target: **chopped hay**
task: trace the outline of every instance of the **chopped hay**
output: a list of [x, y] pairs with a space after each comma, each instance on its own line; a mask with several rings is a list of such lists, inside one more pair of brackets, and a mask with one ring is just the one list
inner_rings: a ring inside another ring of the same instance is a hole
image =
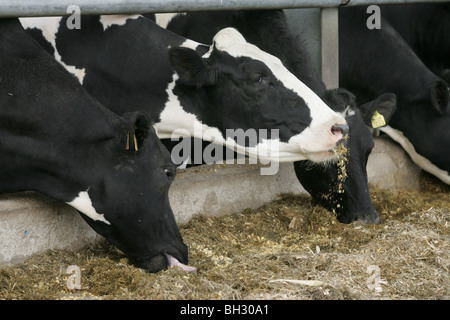
[[[381, 225], [371, 226], [355, 223], [347, 225], [339, 223], [333, 214], [314, 204], [309, 196], [286, 195], [256, 210], [247, 209], [240, 213], [219, 217], [197, 216], [179, 229], [190, 249], [190, 265], [198, 268], [197, 274], [184, 272], [175, 268], [152, 274], [129, 265], [127, 257], [108, 243], [104, 242], [76, 253], [68, 251], [50, 251], [33, 257], [21, 265], [0, 269], [0, 298], [7, 299], [450, 299], [450, 187], [429, 176], [423, 176], [421, 191], [395, 192], [370, 187], [375, 207], [381, 214]], [[81, 273], [80, 290], [70, 290], [67, 286], [69, 276], [66, 272], [69, 265], [79, 266]]]
[[332, 203], [332, 211], [336, 216], [336, 209], [340, 208], [340, 201], [342, 201], [342, 197], [339, 197], [340, 200], [334, 196], [335, 194], [342, 195], [345, 191], [344, 187], [344, 183], [348, 176], [347, 173], [347, 169], [349, 150], [345, 143], [341, 143], [335, 151], [335, 154], [339, 156], [339, 157], [336, 163], [337, 169], [337, 179], [335, 185], [331, 185], [328, 193], [321, 195], [322, 199], [326, 200], [328, 202]]

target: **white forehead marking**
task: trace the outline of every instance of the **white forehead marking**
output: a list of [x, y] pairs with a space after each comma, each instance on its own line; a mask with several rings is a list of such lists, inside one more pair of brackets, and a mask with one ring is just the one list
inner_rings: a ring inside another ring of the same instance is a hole
[[174, 18], [179, 15], [186, 15], [186, 13], [158, 13], [160, 14], [155, 14], [155, 21], [159, 26], [163, 28], [167, 28], [168, 25], [173, 19]]
[[71, 201], [66, 203], [68, 204], [84, 214], [90, 218], [95, 221], [100, 221], [110, 225], [110, 222], [105, 219], [104, 214], [99, 214], [95, 209], [92, 204], [92, 202], [88, 194], [88, 191], [84, 191], [79, 193], [78, 197]]
[[136, 19], [142, 16], [140, 15], [101, 15], [100, 18], [100, 23], [102, 24], [104, 31], [108, 28], [114, 25], [122, 26], [126, 23], [128, 19]]
[[317, 95], [284, 67], [280, 59], [268, 53], [261, 50], [256, 46], [247, 42], [243, 36], [234, 28], [225, 28], [218, 32], [213, 39], [213, 42], [218, 50], [224, 51], [234, 57], [248, 57], [262, 62], [267, 65], [277, 79], [278, 79], [284, 84], [286, 88], [290, 89], [295, 92], [309, 104], [309, 102], [314, 102], [322, 105], [326, 105]]
[[31, 29], [36, 28], [41, 30], [44, 37], [52, 46], [54, 50], [54, 57], [60, 64], [64, 66], [66, 70], [75, 75], [82, 85], [85, 75], [85, 68], [79, 69], [74, 66], [71, 66], [64, 63], [59, 53], [56, 48], [56, 35], [58, 31], [62, 17], [47, 17], [43, 18], [37, 17], [31, 17], [29, 18], [21, 18], [19, 19], [24, 29]]

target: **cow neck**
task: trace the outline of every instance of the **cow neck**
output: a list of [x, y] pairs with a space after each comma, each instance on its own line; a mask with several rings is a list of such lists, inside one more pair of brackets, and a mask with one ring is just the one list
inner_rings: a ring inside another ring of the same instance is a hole
[[[343, 69], [348, 70], [346, 75], [342, 82], [343, 86], [354, 88], [361, 88], [360, 97], [370, 100], [377, 96], [386, 92], [396, 92], [398, 100], [397, 109], [410, 108], [419, 102], [430, 99], [429, 83], [437, 77], [429, 70], [390, 24], [384, 20], [382, 29], [376, 31], [368, 30], [365, 25], [365, 20], [359, 20], [352, 26], [346, 21], [349, 17], [344, 16], [340, 25], [340, 31], [341, 47], [346, 48], [342, 54], [347, 58], [339, 60]], [[358, 37], [365, 38], [364, 43], [383, 44], [383, 51], [374, 55], [367, 50], [374, 50], [374, 48], [368, 48], [353, 59], [349, 58], [358, 51], [358, 43], [350, 40]], [[359, 75], [356, 77], [350, 75], [354, 73]], [[358, 78], [358, 82], [351, 82]], [[359, 11], [357, 17], [361, 16]]]
[[[151, 118], [157, 123], [170, 97], [169, 88], [174, 79], [174, 74], [169, 62], [168, 51], [171, 47], [182, 46], [194, 48], [200, 44], [159, 27], [152, 21], [144, 17], [129, 19], [122, 25], [111, 25], [106, 28], [97, 26], [101, 23], [101, 18], [88, 17], [90, 23], [80, 32], [86, 32], [86, 39], [100, 39], [99, 41], [74, 43], [78, 39], [73, 39], [68, 31], [66, 40], [59, 36], [59, 41], [66, 41], [71, 46], [60, 45], [68, 49], [62, 54], [67, 63], [86, 68], [86, 76], [83, 83], [89, 93], [98, 98], [101, 103], [117, 114], [121, 114], [128, 111], [147, 110]], [[194, 103], [189, 102], [190, 98], [186, 95], [183, 103], [191, 110]], [[201, 47], [200, 52], [208, 50]], [[74, 52], [72, 48], [77, 48], [78, 52]]]
[[[4, 80], [0, 92], [1, 99], [0, 104], [0, 153], [0, 191], [10, 192], [28, 190], [34, 190], [49, 194], [47, 190], [56, 189], [60, 194], [68, 191], [72, 185], [66, 181], [68, 177], [76, 177], [77, 182], [87, 162], [96, 157], [95, 153], [104, 154], [99, 146], [106, 146], [106, 142], [114, 137], [120, 123], [118, 117], [91, 98], [77, 82], [52, 57], [48, 55], [33, 41], [28, 41], [27, 36], [20, 27], [16, 29], [22, 31], [17, 34], [0, 32], [0, 42], [6, 35], [10, 49], [5, 46], [0, 51], [1, 68], [0, 73]], [[51, 76], [48, 75], [48, 70], [52, 70]]]

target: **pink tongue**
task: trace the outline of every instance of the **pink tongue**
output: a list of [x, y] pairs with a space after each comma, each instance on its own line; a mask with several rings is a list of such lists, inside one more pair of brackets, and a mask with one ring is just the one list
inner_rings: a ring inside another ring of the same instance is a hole
[[178, 267], [187, 272], [192, 272], [196, 273], [197, 272], [197, 268], [189, 266], [187, 266], [178, 261], [177, 259], [170, 255], [166, 254], [169, 260], [169, 267]]

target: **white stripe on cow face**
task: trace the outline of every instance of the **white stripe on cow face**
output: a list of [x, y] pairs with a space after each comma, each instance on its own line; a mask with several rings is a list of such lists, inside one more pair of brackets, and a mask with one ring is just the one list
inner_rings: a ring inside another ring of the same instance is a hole
[[70, 202], [67, 202], [67, 204], [73, 207], [90, 218], [95, 221], [100, 221], [110, 225], [110, 222], [105, 219], [104, 214], [101, 214], [97, 213], [96, 209], [93, 207], [92, 202], [88, 194], [88, 189], [87, 191], [83, 191], [79, 193], [79, 194], [75, 199]]
[[56, 48], [56, 35], [58, 31], [62, 17], [46, 17], [45, 19], [38, 17], [33, 17], [29, 18], [21, 18], [19, 19], [24, 29], [31, 29], [36, 28], [41, 30], [43, 35], [46, 40], [50, 43], [54, 50], [54, 58], [79, 80], [82, 85], [85, 75], [85, 68], [79, 69], [74, 66], [67, 65], [63, 62], [61, 57], [59, 53]]
[[[331, 126], [337, 124], [345, 124], [346, 122], [344, 118], [332, 110], [309, 88], [290, 72], [286, 69], [278, 58], [267, 53], [261, 50], [257, 47], [247, 42], [239, 32], [233, 28], [225, 28], [218, 32], [213, 39], [213, 43], [209, 52], [204, 55], [206, 59], [214, 48], [226, 52], [234, 57], [246, 57], [260, 61], [267, 65], [273, 74], [286, 88], [291, 90], [304, 100], [309, 108], [312, 120], [308, 128], [299, 134], [293, 137], [289, 140], [287, 145], [297, 146], [306, 153], [322, 152], [335, 147], [335, 143], [339, 138], [330, 139], [332, 134], [330, 130]], [[279, 147], [284, 147], [281, 143]], [[291, 152], [290, 149], [285, 151]]]

